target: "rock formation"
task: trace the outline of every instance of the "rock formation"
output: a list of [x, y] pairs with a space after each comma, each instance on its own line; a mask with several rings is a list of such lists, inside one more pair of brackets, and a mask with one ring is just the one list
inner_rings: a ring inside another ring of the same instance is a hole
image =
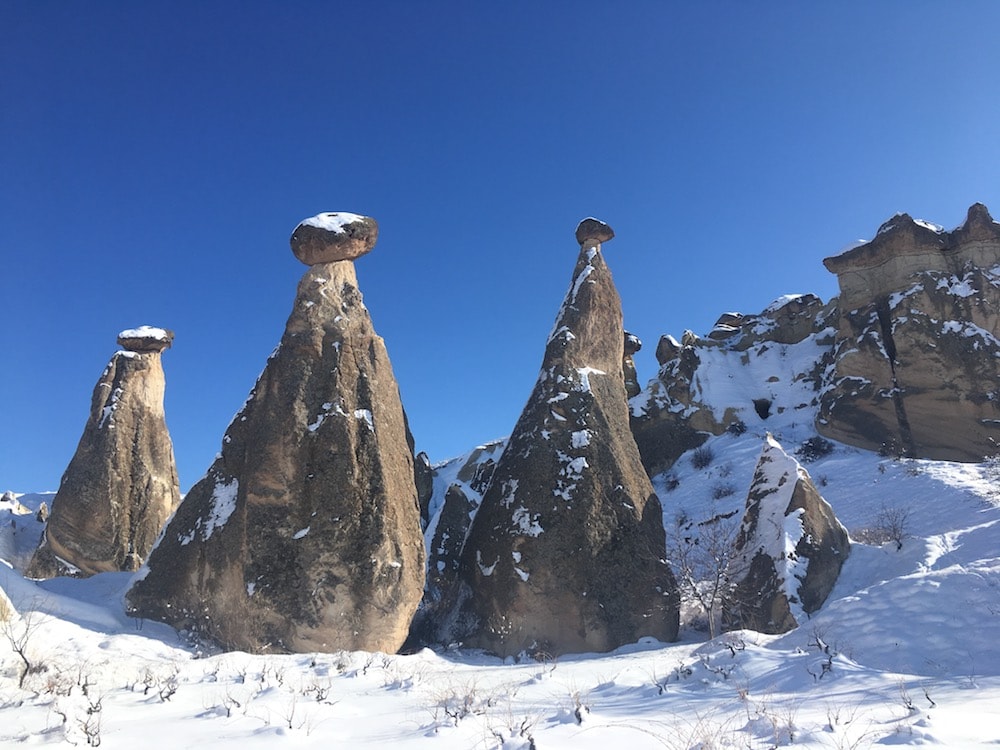
[[808, 473], [768, 434], [756, 467], [736, 544], [740, 562], [736, 568], [744, 572], [731, 598], [726, 602], [724, 624], [727, 629], [745, 628], [771, 634], [786, 632], [805, 621], [805, 616], [820, 608], [829, 594], [850, 551], [849, 535], [817, 490]]
[[570, 287], [547, 343], [541, 374], [490, 481], [462, 552], [458, 616], [447, 624], [464, 643], [508, 656], [528, 649], [549, 654], [609, 650], [647, 635], [667, 641], [676, 637], [678, 622], [676, 586], [665, 560], [661, 507], [643, 467], [629, 429], [623, 370], [624, 336], [620, 299], [602, 255], [601, 243], [614, 236], [609, 226], [589, 218], [576, 229], [581, 249]]
[[26, 573], [37, 578], [59, 575], [87, 575], [110, 571], [136, 571], [143, 564], [164, 524], [180, 501], [179, 486], [171, 440], [165, 423], [163, 403], [165, 382], [160, 353], [172, 344], [173, 332], [146, 326], [121, 332], [117, 341], [125, 349], [115, 353], [97, 383], [92, 398], [90, 414], [75, 453], [64, 474], [53, 503], [42, 542]]
[[291, 247], [294, 254], [300, 261], [309, 266], [347, 260], [354, 260], [371, 251], [376, 243], [378, 235], [378, 226], [374, 219], [350, 213], [340, 212], [338, 213], [323, 213], [305, 220], [296, 227], [290, 239]]
[[148, 572], [127, 594], [131, 613], [199, 632], [232, 648], [257, 651], [397, 650], [403, 642], [423, 589], [424, 557], [412, 452], [397, 386], [382, 339], [377, 336], [359, 290], [352, 258], [371, 250], [378, 232], [373, 219], [347, 214], [324, 214], [299, 224], [290, 240], [296, 255], [311, 265], [300, 281], [294, 305], [280, 343], [224, 437], [221, 454], [186, 497], [148, 560]]
[[1000, 244], [1000, 228], [982, 204], [974, 204], [962, 226], [950, 232], [902, 213], [884, 223], [873, 240], [823, 263], [838, 276], [840, 315], [829, 383], [823, 392], [818, 427], [823, 435], [861, 447], [893, 454], [945, 460], [976, 461], [997, 451], [996, 441], [1000, 439]]
[[424, 597], [411, 628], [411, 645], [416, 648], [436, 641], [438, 632], [447, 632], [448, 628], [440, 627], [441, 620], [448, 618], [449, 594], [458, 583], [461, 559], [469, 529], [482, 501], [483, 494], [488, 486], [497, 462], [503, 452], [507, 441], [495, 441], [477, 447], [467, 455], [451, 460], [434, 469], [433, 487], [428, 507], [428, 522], [425, 534], [427, 558], [427, 575]]
[[[817, 402], [823, 373], [821, 362], [832, 346], [834, 330], [828, 325], [836, 310], [812, 294], [782, 296], [757, 315], [724, 313], [706, 338], [687, 331], [680, 342], [668, 335], [660, 338], [656, 353], [661, 370], [641, 394], [631, 399], [632, 429], [646, 468], [652, 476], [668, 468], [683, 452], [700, 446], [708, 435], [718, 435], [728, 430], [741, 431], [749, 425], [765, 428], [768, 417], [791, 410], [812, 413]], [[794, 369], [805, 360], [812, 364], [808, 372]]]
[[421, 527], [426, 530], [429, 519], [429, 507], [433, 494], [434, 471], [426, 452], [420, 452], [414, 458], [414, 477], [420, 511]]
[[623, 359], [623, 369], [627, 399], [640, 394], [642, 389], [639, 383], [633, 357], [634, 354], [641, 350], [642, 346], [641, 340], [633, 334], [625, 332]]

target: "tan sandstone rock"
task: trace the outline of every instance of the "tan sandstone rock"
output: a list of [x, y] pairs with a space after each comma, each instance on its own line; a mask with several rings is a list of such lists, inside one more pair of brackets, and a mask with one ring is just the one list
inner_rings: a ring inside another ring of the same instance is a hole
[[[424, 556], [412, 451], [398, 389], [383, 341], [376, 334], [358, 286], [353, 262], [342, 261], [314, 264], [302, 277], [284, 334], [243, 407], [225, 433], [220, 456], [188, 494], [149, 559], [148, 572], [127, 595], [131, 612], [203, 634], [229, 647], [258, 652], [365, 650], [395, 652], [403, 643], [423, 589]], [[348, 225], [373, 226], [375, 222], [365, 219]]]
[[614, 236], [606, 224], [587, 219], [576, 232], [582, 246], [570, 286], [546, 348], [539, 379], [495, 469], [462, 551], [458, 612], [445, 636], [507, 656], [525, 651], [555, 655], [568, 652], [607, 651], [645, 636], [671, 641], [677, 634], [678, 605], [675, 581], [664, 560], [665, 540], [660, 503], [643, 468], [629, 426], [623, 379], [624, 336], [620, 299], [601, 251], [600, 239]]
[[121, 332], [119, 339], [128, 349], [114, 354], [94, 389], [89, 417], [75, 453], [64, 474], [49, 515], [44, 538], [27, 571], [30, 576], [39, 578], [68, 574], [85, 576], [108, 571], [136, 571], [144, 562], [162, 528], [180, 500], [179, 485], [171, 440], [166, 426], [163, 405], [165, 381], [160, 352], [173, 340], [173, 332], [146, 326]]
[[901, 213], [883, 225], [873, 241], [824, 262], [837, 276], [841, 288], [839, 321], [830, 384], [823, 392], [818, 428], [823, 435], [858, 446], [891, 454], [945, 460], [976, 461], [996, 452], [996, 441], [1000, 439], [1000, 256], [1000, 228], [982, 204], [974, 204], [964, 224], [950, 233]]
[[848, 533], [819, 493], [805, 469], [768, 434], [756, 467], [736, 544], [739, 557], [737, 569], [743, 572], [734, 593], [725, 603], [724, 626], [728, 629], [749, 629], [772, 634], [786, 632], [801, 624], [826, 601], [850, 552]]

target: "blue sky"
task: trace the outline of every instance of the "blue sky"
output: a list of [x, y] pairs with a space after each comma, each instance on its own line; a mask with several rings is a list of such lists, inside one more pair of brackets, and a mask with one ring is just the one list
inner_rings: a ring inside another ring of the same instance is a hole
[[357, 263], [361, 289], [393, 363], [417, 444], [436, 462], [510, 431], [535, 381], [545, 342], [575, 262], [574, 228], [589, 214], [610, 222], [618, 235], [604, 250], [623, 298], [626, 326], [647, 344], [637, 359], [642, 382], [656, 374], [652, 352], [661, 333], [707, 332], [722, 311], [758, 312], [777, 296], [803, 291], [833, 297], [837, 282], [820, 263], [901, 210], [952, 228], [976, 200], [1000, 214], [1000, 46], [996, 42], [1000, 4], [983, 2], [744, 3], [604, 2], [65, 2], [0, 0], [0, 250], [3, 260], [0, 389], [0, 490], [54, 490], [83, 430], [92, 390], [123, 329], [146, 323], [174, 329], [177, 341], [164, 355], [167, 414], [184, 491], [210, 466], [223, 434], [281, 335], [303, 267], [288, 249], [288, 237], [299, 220], [326, 210], [374, 215], [382, 229], [376, 249]]

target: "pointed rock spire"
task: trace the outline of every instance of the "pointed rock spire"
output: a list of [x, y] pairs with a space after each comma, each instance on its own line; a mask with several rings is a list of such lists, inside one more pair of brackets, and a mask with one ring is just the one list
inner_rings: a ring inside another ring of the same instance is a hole
[[118, 340], [125, 350], [114, 353], [93, 392], [90, 414], [76, 451], [62, 479], [53, 503], [43, 540], [26, 572], [37, 578], [68, 574], [84, 576], [102, 572], [139, 570], [163, 526], [180, 501], [179, 484], [171, 440], [165, 423], [163, 403], [165, 382], [160, 353], [173, 342], [173, 331], [146, 326], [121, 332]]
[[[186, 497], [148, 561], [148, 572], [127, 595], [132, 612], [203, 633], [228, 646], [254, 651], [397, 650], [403, 642], [423, 589], [424, 556], [412, 452], [398, 389], [382, 339], [375, 332], [357, 284], [354, 264], [348, 260], [318, 261], [311, 255], [312, 264], [301, 280], [285, 332], [245, 404], [226, 432], [220, 456]], [[375, 220], [351, 214], [345, 228], [367, 228], [364, 244], [374, 244]], [[291, 240], [294, 251], [304, 229], [345, 214], [326, 214], [298, 225]], [[336, 241], [338, 231], [319, 227]]]
[[724, 626], [728, 629], [746, 628], [766, 633], [784, 633], [804, 622], [807, 616], [821, 607], [831, 591], [850, 552], [849, 536], [827, 502], [822, 498], [806, 470], [768, 433], [756, 467], [736, 544], [740, 559], [738, 568], [743, 574], [730, 601], [726, 603]]
[[620, 299], [601, 251], [601, 243], [614, 235], [608, 225], [589, 218], [576, 231], [581, 248], [570, 286], [548, 340], [539, 379], [496, 467], [462, 552], [462, 586], [456, 598], [461, 604], [447, 635], [506, 656], [530, 649], [551, 654], [610, 650], [646, 635], [669, 641], [677, 635], [678, 615], [675, 582], [664, 560], [665, 541], [660, 504], [644, 471], [630, 430], [623, 371], [624, 337]]

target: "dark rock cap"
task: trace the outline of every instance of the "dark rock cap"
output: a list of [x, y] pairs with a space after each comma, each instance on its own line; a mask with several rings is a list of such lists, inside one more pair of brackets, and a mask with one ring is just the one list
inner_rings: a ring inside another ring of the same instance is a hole
[[642, 341], [635, 335], [627, 331], [624, 333], [624, 356], [630, 356], [641, 350], [642, 346]]
[[597, 244], [610, 240], [615, 236], [611, 227], [607, 224], [593, 217], [588, 217], [581, 221], [576, 230], [576, 237], [577, 241], [581, 246]]
[[144, 325], [137, 328], [124, 330], [118, 334], [117, 343], [125, 349], [129, 351], [140, 353], [161, 352], [170, 347], [175, 335], [171, 330]]
[[681, 346], [672, 335], [662, 335], [658, 343], [655, 355], [657, 362], [661, 365], [678, 357], [681, 351]]
[[356, 259], [372, 250], [378, 238], [378, 225], [374, 218], [343, 212], [326, 212], [303, 220], [292, 233], [290, 240], [291, 249], [299, 260], [309, 266], [325, 263]]
[[1000, 225], [993, 218], [985, 205], [977, 202], [968, 209], [966, 221], [951, 233], [952, 239], [955, 244], [974, 241], [988, 241], [1000, 238]]

